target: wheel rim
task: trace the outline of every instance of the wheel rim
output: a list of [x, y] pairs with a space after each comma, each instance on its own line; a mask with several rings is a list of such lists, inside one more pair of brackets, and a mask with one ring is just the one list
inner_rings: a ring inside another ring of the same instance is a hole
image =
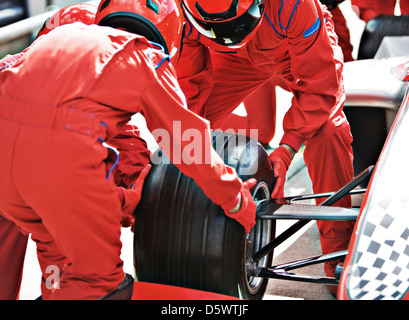
[[[272, 220], [256, 220], [256, 224], [247, 236], [245, 250], [246, 262], [245, 271], [245, 275], [247, 279], [247, 288], [251, 294], [256, 294], [262, 285], [264, 280], [262, 277], [247, 276], [247, 271], [258, 267], [267, 267], [268, 261], [268, 254], [256, 262], [252, 258], [253, 254], [271, 241], [271, 236]], [[270, 192], [268, 186], [265, 182], [261, 182], [254, 188], [253, 197], [257, 205], [266, 200], [270, 199]]]

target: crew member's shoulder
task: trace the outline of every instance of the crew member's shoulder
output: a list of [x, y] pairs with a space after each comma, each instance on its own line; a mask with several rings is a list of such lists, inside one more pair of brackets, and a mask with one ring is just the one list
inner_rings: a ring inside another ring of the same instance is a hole
[[300, 4], [301, 3], [305, 1], [303, 0], [282, 0], [280, 1], [275, 1], [275, 4], [272, 9], [274, 14], [277, 16], [280, 22], [281, 26], [285, 28], [290, 24], [295, 11]]

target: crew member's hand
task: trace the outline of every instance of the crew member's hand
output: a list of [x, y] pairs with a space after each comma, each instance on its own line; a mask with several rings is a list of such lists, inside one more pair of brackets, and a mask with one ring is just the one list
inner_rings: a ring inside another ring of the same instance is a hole
[[133, 225], [135, 221], [134, 216], [134, 212], [137, 205], [139, 204], [146, 176], [147, 176], [151, 167], [149, 163], [140, 173], [138, 177], [135, 182], [130, 189], [126, 189], [118, 186], [118, 192], [122, 206], [121, 208], [122, 212], [121, 221], [121, 227], [128, 227]]
[[252, 178], [244, 182], [241, 190], [236, 199], [235, 203], [230, 208], [228, 205], [223, 208], [227, 216], [236, 220], [243, 226], [246, 233], [249, 233], [251, 229], [256, 223], [255, 219], [256, 213], [256, 205], [252, 196], [249, 190], [256, 185], [257, 181], [256, 179]]
[[276, 149], [269, 155], [269, 159], [272, 165], [273, 169], [273, 175], [276, 180], [273, 190], [271, 194], [271, 198], [284, 197], [284, 186], [286, 179], [286, 174], [291, 162], [292, 158], [290, 151], [286, 147], [281, 146]]

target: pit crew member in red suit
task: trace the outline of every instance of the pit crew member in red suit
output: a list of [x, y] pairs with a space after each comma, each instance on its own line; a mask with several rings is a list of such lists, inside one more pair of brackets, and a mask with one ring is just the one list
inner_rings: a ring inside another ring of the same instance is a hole
[[[353, 155], [351, 146], [352, 138], [349, 125], [342, 110], [345, 97], [342, 74], [343, 66], [343, 57], [333, 25], [330, 12], [317, 0], [293, 0], [289, 1], [275, 0], [181, 0], [187, 24], [183, 51], [177, 66], [179, 82], [187, 98], [189, 108], [210, 121], [213, 129], [220, 128], [231, 113], [246, 97], [266, 82], [277, 77], [294, 96], [291, 107], [285, 115], [283, 123], [284, 133], [279, 147], [269, 155], [273, 165], [276, 184], [271, 197], [282, 196], [287, 171], [293, 157], [302, 144], [306, 145], [304, 157], [313, 185], [314, 192], [335, 191], [353, 178]], [[347, 249], [353, 227], [353, 222], [328, 222], [318, 221], [322, 249], [324, 253]], [[335, 205], [348, 207], [352, 204], [350, 197], [344, 197]], [[324, 267], [326, 274], [333, 276], [335, 271], [331, 263], [326, 263]]]
[[[209, 123], [186, 109], [184, 97], [179, 88], [171, 62], [175, 63], [179, 54], [182, 28], [181, 13], [178, 5], [171, 1], [165, 1], [167, 6], [157, 6], [153, 1], [101, 1], [95, 22], [106, 27], [76, 23], [59, 27], [35, 41], [20, 59], [4, 68], [0, 74], [1, 101], [0, 122], [0, 147], [4, 149], [0, 162], [0, 211], [21, 229], [31, 234], [41, 248], [37, 253], [51, 263], [60, 259], [69, 259], [61, 274], [58, 288], [52, 289], [49, 299], [96, 299], [109, 296], [131, 297], [132, 277], [124, 274], [120, 257], [121, 244], [119, 220], [123, 210], [133, 211], [140, 199], [140, 183], [137, 189], [118, 188], [107, 173], [108, 141], [116, 136], [134, 113], [140, 112], [145, 116], [149, 129], [166, 129], [182, 151], [188, 143], [173, 135], [172, 126], [175, 121], [181, 122], [182, 130], [194, 128], [205, 135], [201, 147], [210, 158], [198, 164], [177, 164], [186, 175], [193, 177], [206, 194], [224, 209], [226, 214], [241, 223], [247, 232], [255, 223], [255, 204], [248, 190], [256, 183], [254, 179], [242, 183], [233, 168], [226, 166], [210, 145]], [[168, 157], [173, 160], [172, 145]]]
[[[356, 12], [359, 18], [366, 22], [380, 15], [394, 15], [395, 11], [395, 7], [397, 2], [396, 0], [351, 0], [351, 4], [356, 7], [354, 11]], [[400, 10], [402, 15], [406, 15], [409, 14], [409, 0], [400, 0], [399, 3]]]
[[[18, 299], [20, 288], [25, 254], [28, 240], [28, 236], [19, 231], [14, 223], [3, 217], [0, 212], [0, 281], [3, 285], [0, 288], [0, 300], [11, 300]], [[110, 141], [110, 145], [116, 148], [119, 154], [119, 158], [111, 173], [117, 185], [125, 188], [131, 186], [138, 177], [140, 172], [149, 164], [150, 154], [145, 141], [140, 136], [139, 129], [135, 126], [128, 123], [119, 134]], [[90, 3], [81, 3], [79, 4], [70, 5], [59, 10], [48, 19], [47, 19], [37, 35], [37, 38], [48, 33], [56, 27], [76, 22], [80, 22], [91, 25], [95, 23], [95, 15], [97, 11], [97, 5]], [[46, 269], [47, 265], [40, 261], [40, 266], [44, 274], [41, 284], [42, 298], [47, 299], [50, 291], [45, 284], [45, 280], [47, 276]], [[6, 58], [0, 61], [0, 68], [19, 59], [26, 52], [25, 51]], [[133, 225], [134, 221], [133, 216], [127, 215], [121, 216], [121, 226], [126, 227]], [[110, 168], [117, 159], [114, 151], [108, 155], [112, 156], [110, 160]]]
[[[276, 119], [276, 87], [280, 82], [280, 78], [275, 78], [265, 83], [252, 93], [243, 101], [243, 105], [246, 111], [247, 115], [243, 116], [235, 114], [230, 115], [225, 123], [221, 125], [221, 130], [226, 131], [232, 130], [236, 132], [243, 129], [246, 134], [250, 134], [250, 129], [257, 129], [258, 139], [263, 145], [267, 146], [274, 137], [275, 133]], [[331, 13], [335, 31], [338, 37], [338, 43], [342, 50], [344, 57], [344, 62], [353, 61], [352, 53], [353, 47], [350, 41], [350, 35], [345, 18], [338, 4], [345, 0], [324, 0], [320, 2], [325, 4]]]
[[[20, 288], [24, 261], [27, 245], [28, 235], [21, 232], [15, 224], [11, 221], [2, 216], [0, 211], [0, 283], [3, 283], [0, 287], [0, 300], [11, 300], [18, 299]], [[95, 14], [98, 6], [88, 4], [77, 4], [69, 6], [59, 10], [46, 21], [36, 37], [38, 37], [47, 33], [58, 26], [80, 21], [86, 24], [93, 24], [95, 21]], [[0, 69], [14, 63], [24, 55], [25, 51], [14, 55], [10, 55], [0, 61]], [[45, 288], [44, 281], [42, 281], [43, 296], [47, 296]]]

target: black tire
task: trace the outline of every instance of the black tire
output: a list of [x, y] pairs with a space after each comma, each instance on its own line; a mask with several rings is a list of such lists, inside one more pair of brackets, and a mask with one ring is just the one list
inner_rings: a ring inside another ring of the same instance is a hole
[[[254, 263], [248, 258], [262, 246], [269, 242], [275, 235], [275, 222], [271, 221], [259, 220], [247, 238], [242, 226], [234, 220], [227, 217], [221, 208], [210, 200], [196, 184], [193, 179], [187, 177], [168, 161], [152, 167], [145, 184], [141, 202], [136, 210], [136, 220], [134, 228], [134, 262], [136, 277], [141, 281], [173, 285], [219, 293], [246, 299], [261, 299], [265, 292], [268, 279], [247, 277], [247, 268], [254, 267]], [[256, 141], [240, 135], [220, 132], [212, 132], [213, 146], [225, 162], [235, 168], [243, 181], [251, 177], [257, 178], [258, 183], [252, 191], [256, 200], [268, 199], [273, 186], [271, 165], [266, 152], [262, 146]], [[271, 266], [273, 252], [255, 264], [259, 266]], [[163, 153], [159, 150], [156, 156], [163, 158]]]

